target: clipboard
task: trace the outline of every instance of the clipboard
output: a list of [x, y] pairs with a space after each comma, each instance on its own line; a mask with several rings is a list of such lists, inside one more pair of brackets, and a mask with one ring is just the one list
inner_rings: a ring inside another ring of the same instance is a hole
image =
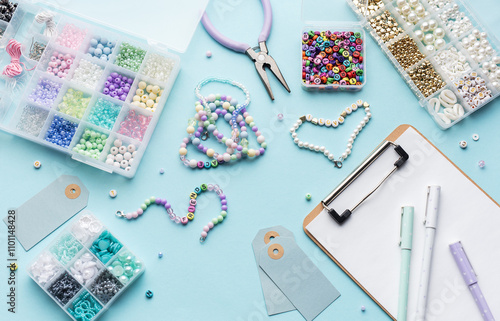
[[[317, 220], [323, 220], [323, 222], [333, 222], [338, 225], [330, 225], [336, 228], [335, 226], [349, 230], [353, 233], [356, 233], [355, 227], [363, 218], [363, 213], [354, 212], [346, 223], [339, 223], [330, 217], [328, 221], [324, 204], [321, 201], [305, 218], [303, 224], [304, 231], [345, 273], [390, 317], [396, 321], [397, 309], [393, 308], [397, 305], [398, 290], [395, 291], [395, 300], [388, 299], [390, 295], [381, 295], [380, 286], [373, 285], [377, 282], [366, 282], [367, 278], [358, 277], [363, 268], [368, 270], [369, 266], [363, 267], [357, 266], [354, 260], [349, 259], [347, 263], [345, 261], [346, 255], [336, 255], [344, 250], [327, 249], [328, 245], [325, 241], [326, 237], [323, 232], [319, 233], [317, 228], [312, 232], [307, 228]], [[475, 189], [475, 193], [479, 194], [482, 203], [488, 203], [490, 211], [495, 213], [482, 215], [489, 220], [493, 219], [500, 224], [500, 206], [461, 170], [454, 164], [426, 138], [412, 126], [408, 125], [400, 125], [384, 140], [395, 142], [399, 139], [403, 139], [405, 135], [412, 135], [419, 140], [421, 145], [425, 147], [433, 157], [441, 158], [441, 161], [450, 165], [448, 169], [455, 177], [465, 183], [470, 189]], [[482, 245], [480, 244], [474, 244], [475, 251], [471, 260], [474, 261], [475, 268], [480, 270], [479, 275], [481, 285], [486, 283], [490, 283], [492, 287], [500, 288], [500, 273], [497, 273], [493, 276], [486, 266], [486, 261], [493, 265], [496, 263], [500, 264], [500, 250], [497, 249], [493, 255], [486, 247], [483, 251], [476, 250]], [[472, 313], [477, 312], [477, 317], [466, 318], [468, 320], [482, 320], [471, 295], [462, 291], [462, 294], [453, 302], [448, 305], [443, 313], [446, 315], [454, 305], [464, 306], [470, 309]], [[373, 216], [378, 215], [384, 215], [386, 221], [390, 220], [391, 224], [384, 233], [394, 234], [394, 243], [396, 247], [399, 236], [399, 226], [400, 210], [399, 212], [390, 214], [385, 213], [381, 214], [373, 213]], [[420, 207], [419, 213], [420, 221], [424, 214], [421, 209], [425, 206], [425, 186], [421, 186], [422, 191], [422, 195], [416, 198], [416, 204], [409, 204], [401, 203], [397, 198], [393, 200], [397, 205], [392, 204], [392, 209], [407, 205], [414, 205]], [[446, 234], [450, 244], [461, 239], [456, 239], [462, 236], [466, 238], [466, 233], [461, 233], [460, 228], [456, 228], [457, 232], [451, 231], [454, 227], [449, 229], [445, 226], [439, 228], [437, 233]], [[392, 247], [385, 255], [382, 259], [387, 259], [388, 266], [392, 266], [397, 261], [396, 267], [397, 271], [395, 278], [396, 287], [399, 283], [399, 254], [396, 258]], [[449, 258], [444, 254], [441, 262], [437, 262], [443, 265], [449, 266], [450, 280], [452, 278], [461, 277], [454, 264], [452, 256], [448, 252]], [[420, 258], [422, 254], [419, 249], [415, 249], [415, 244], [420, 241], [414, 239], [414, 249], [412, 255], [412, 264], [410, 274], [416, 273], [419, 274], [420, 266]], [[375, 192], [363, 205], [365, 211], [376, 203], [378, 192]], [[491, 294], [492, 291], [488, 291], [485, 296], [489, 302], [498, 302], [500, 299], [500, 294]], [[417, 287], [412, 285], [410, 281], [410, 298], [414, 291], [413, 297], [416, 298]], [[416, 216], [414, 224], [416, 228], [423, 228], [423, 226]], [[385, 249], [377, 249], [377, 244], [368, 244], [367, 246], [377, 250], [385, 251]], [[439, 185], [440, 178], [437, 178], [435, 182], [429, 182], [428, 185], [436, 184]], [[337, 243], [336, 237], [333, 232], [331, 236], [333, 243]], [[500, 307], [492, 312], [499, 317]], [[408, 316], [411, 320], [411, 306], [409, 302]], [[408, 165], [411, 166], [411, 158], [412, 150], [406, 150], [410, 155], [410, 160]], [[394, 219], [386, 219], [386, 215], [394, 215]], [[345, 244], [340, 244], [340, 247], [344, 246], [349, 248], [348, 240]], [[457, 217], [457, 220], [464, 220], [469, 218]], [[463, 279], [459, 279], [461, 285], [465, 285]], [[448, 320], [442, 316], [436, 320]], [[358, 199], [363, 197], [364, 194], [360, 193]], [[482, 222], [483, 227], [489, 222]], [[431, 288], [433, 283], [433, 279], [431, 275]], [[447, 192], [445, 188], [442, 193], [446, 194]], [[447, 180], [450, 178], [444, 177], [443, 180]], [[331, 230], [327, 230], [326, 233], [331, 233]], [[435, 246], [444, 246], [442, 243]], [[433, 268], [435, 264], [436, 260], [433, 261]], [[366, 280], [364, 285], [362, 279]], [[405, 149], [405, 144], [401, 146]], [[500, 236], [498, 236], [498, 241], [500, 241]], [[437, 269], [442, 269], [440, 265]], [[468, 250], [470, 246], [466, 245]], [[485, 271], [489, 273], [480, 273]], [[460, 320], [465, 318], [456, 318]], [[422, 248], [424, 244], [420, 244]], [[427, 170], [423, 169], [424, 173]], [[471, 243], [474, 241], [467, 241]], [[429, 294], [429, 300], [431, 299]], [[475, 242], [480, 243], [480, 241]]]

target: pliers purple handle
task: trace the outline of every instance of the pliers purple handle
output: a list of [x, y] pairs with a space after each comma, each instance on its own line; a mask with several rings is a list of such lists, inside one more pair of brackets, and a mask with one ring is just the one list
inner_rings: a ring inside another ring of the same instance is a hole
[[[254, 61], [256, 69], [271, 99], [274, 100], [274, 98], [267, 75], [264, 68], [267, 66], [289, 93], [290, 90], [275, 61], [268, 53], [266, 42], [269, 36], [272, 24], [272, 8], [269, 0], [261, 0], [264, 12], [264, 25], [258, 38], [259, 46], [254, 48], [247, 44], [235, 41], [221, 34], [213, 25], [205, 12], [202, 17], [201, 21], [203, 25], [212, 38], [227, 48], [237, 52], [244, 53]], [[260, 50], [256, 52], [257, 47]]]

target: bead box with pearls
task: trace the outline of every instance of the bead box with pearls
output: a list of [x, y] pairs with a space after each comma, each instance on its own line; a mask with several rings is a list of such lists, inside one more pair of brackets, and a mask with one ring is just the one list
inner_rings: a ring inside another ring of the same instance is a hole
[[27, 268], [29, 276], [75, 321], [84, 320], [96, 320], [105, 312], [124, 291], [144, 273], [145, 269], [144, 263], [129, 250], [97, 219], [87, 210], [72, 221], [71, 225], [58, 236]]
[[[368, 10], [360, 0], [347, 0], [348, 4], [357, 15], [361, 23], [373, 37], [394, 66], [419, 100], [420, 105], [424, 107], [441, 129], [447, 129], [462, 120], [500, 95], [500, 45], [497, 39], [485, 29], [468, 6], [461, 0], [370, 0]], [[443, 91], [454, 94], [453, 105], [436, 106], [436, 102]], [[457, 114], [456, 110], [465, 111]]]
[[[0, 45], [6, 45], [6, 39], [14, 38], [24, 45], [22, 61], [26, 62], [26, 68], [36, 67], [33, 71], [23, 71], [23, 79], [16, 87], [16, 94], [10, 95], [6, 76], [1, 77], [6, 82], [0, 82], [0, 92], [4, 92], [3, 96], [12, 96], [12, 100], [4, 100], [0, 110], [0, 129], [67, 154], [76, 160], [108, 172], [114, 172], [129, 178], [134, 176], [161, 114], [180, 68], [179, 56], [135, 36], [97, 24], [86, 19], [67, 15], [62, 11], [43, 4], [35, 5], [21, 0], [10, 22], [0, 21], [0, 28], [6, 32], [0, 40]], [[136, 154], [133, 162], [123, 167], [119, 162], [107, 163], [107, 156], [117, 140], [122, 141], [128, 145], [134, 145]], [[99, 149], [92, 145], [89, 150], [81, 148], [82, 137], [88, 129], [106, 136], [99, 145]], [[47, 25], [36, 22], [35, 16], [48, 10], [53, 11], [54, 35], [46, 36]], [[36, 60], [29, 58], [32, 42], [44, 45], [43, 50], [38, 49]], [[10, 56], [3, 50], [0, 54], [0, 65], [5, 66], [10, 60]]]

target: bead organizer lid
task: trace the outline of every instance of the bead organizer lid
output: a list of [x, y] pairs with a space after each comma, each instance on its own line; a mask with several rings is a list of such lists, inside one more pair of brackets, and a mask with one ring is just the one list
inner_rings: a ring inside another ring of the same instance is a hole
[[[155, 45], [149, 45], [149, 41], [117, 31], [89, 20], [71, 16], [54, 8], [50, 8], [53, 13], [53, 33], [46, 35], [47, 25], [36, 22], [35, 16], [48, 13], [46, 6], [33, 5], [21, 1], [6, 29], [8, 34], [27, 48], [22, 58], [28, 66], [35, 66], [34, 71], [23, 71], [21, 81], [16, 82], [16, 95], [9, 95], [11, 80], [5, 77], [0, 79], [0, 91], [5, 93], [2, 97], [10, 96], [13, 100], [3, 99], [0, 105], [0, 129], [67, 154], [74, 159], [110, 173], [114, 172], [129, 178], [134, 176], [153, 133], [180, 68], [180, 58]], [[115, 144], [130, 146], [133, 151], [133, 157], [122, 159], [125, 153], [113, 154]], [[10, 56], [3, 51], [0, 55], [0, 62], [4, 65], [10, 61]], [[0, 44], [6, 41], [2, 38]]]
[[364, 1], [356, 0], [346, 1], [358, 17], [361, 23], [370, 33], [418, 99], [421, 106], [425, 108], [430, 115], [441, 129], [447, 129], [462, 120], [500, 95], [500, 67], [500, 42], [485, 29], [470, 8], [462, 0], [447, 0], [443, 1], [431, 0], [369, 0], [367, 10]]
[[114, 302], [145, 270], [143, 262], [128, 249], [97, 219], [86, 209], [82, 214], [76, 217], [70, 226], [63, 231], [28, 267], [28, 275], [74, 320], [97, 320]]

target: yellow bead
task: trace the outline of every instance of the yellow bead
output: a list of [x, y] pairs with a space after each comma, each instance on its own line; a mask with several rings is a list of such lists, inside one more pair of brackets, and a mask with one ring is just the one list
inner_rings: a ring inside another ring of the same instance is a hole
[[136, 94], [140, 96], [144, 95], [144, 91], [141, 89], [137, 89], [136, 92]]
[[190, 211], [187, 215], [188, 220], [190, 220], [190, 221], [194, 219], [194, 214], [191, 212]]
[[153, 106], [153, 109], [156, 109], [158, 105], [156, 102]]
[[185, 148], [180, 148], [179, 150], [179, 154], [182, 155], [186, 155], [187, 153], [187, 149]]
[[148, 96], [147, 95], [143, 95], [142, 94], [141, 99], [142, 102], [146, 102], [148, 100]]
[[152, 85], [148, 85], [146, 88], [146, 91], [149, 93], [153, 92], [152, 91], [153, 86]]
[[146, 102], [146, 106], [149, 107], [153, 107], [154, 103], [154, 101], [150, 99], [149, 98]]
[[160, 91], [160, 87], [156, 85], [154, 87], [153, 85], [152, 91], [153, 93], [158, 94]]
[[143, 90], [143, 88], [144, 90], [147, 86], [146, 82], [142, 81], [141, 80], [138, 84], [138, 88]]
[[227, 110], [230, 106], [230, 103], [228, 102], [224, 102], [222, 106], [223, 108]]
[[134, 103], [136, 101], [140, 101], [140, 96], [138, 95], [134, 95], [133, 99]]
[[159, 95], [155, 100], [157, 102], [155, 103], [159, 103], [161, 98]]
[[157, 96], [155, 93], [151, 92], [150, 94], [149, 92], [149, 98], [153, 100], [154, 100], [158, 97]]
[[209, 157], [213, 157], [213, 156], [215, 152], [213, 149], [208, 149], [206, 153], [207, 156]]
[[201, 105], [197, 105], [195, 109], [197, 113], [198, 112], [200, 111], [203, 110], [203, 106]]
[[248, 152], [248, 156], [250, 157], [254, 157], [255, 155], [255, 150], [253, 149], [249, 149]]
[[187, 133], [189, 134], [193, 134], [195, 132], [195, 128], [192, 126], [188, 126], [187, 129]]
[[251, 116], [249, 116], [245, 118], [245, 122], [248, 124], [249, 124], [254, 121], [253, 117]]
[[130, 104], [140, 107], [140, 102], [138, 101], [134, 101]]
[[140, 104], [139, 102], [139, 107], [144, 108], [146, 108], [146, 104], [142, 102]]

